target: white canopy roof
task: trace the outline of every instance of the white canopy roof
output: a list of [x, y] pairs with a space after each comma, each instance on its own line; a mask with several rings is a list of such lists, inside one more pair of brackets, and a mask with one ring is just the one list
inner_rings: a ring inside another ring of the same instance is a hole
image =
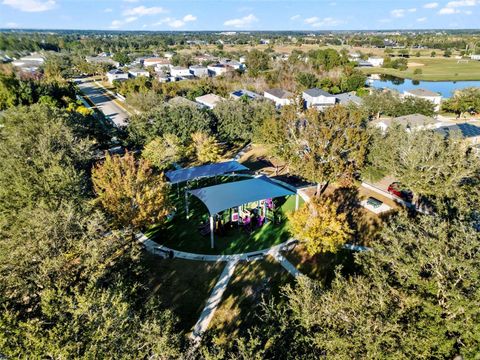
[[188, 192], [201, 200], [206, 206], [211, 215], [219, 213], [221, 211], [252, 202], [266, 199], [286, 196], [295, 194], [295, 192], [284, 187], [270, 180], [263, 175], [262, 177], [212, 186], [188, 191]]
[[170, 183], [174, 184], [183, 182], [203, 177], [210, 177], [223, 174], [240, 171], [247, 170], [249, 169], [236, 161], [228, 161], [224, 162], [211, 164], [188, 168], [170, 171], [165, 173], [166, 177], [169, 179]]

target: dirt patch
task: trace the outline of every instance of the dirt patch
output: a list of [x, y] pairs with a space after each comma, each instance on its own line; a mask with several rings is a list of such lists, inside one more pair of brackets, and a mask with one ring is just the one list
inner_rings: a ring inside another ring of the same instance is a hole
[[421, 67], [426, 65], [423, 63], [413, 62], [409, 62], [408, 65], [408, 67]]

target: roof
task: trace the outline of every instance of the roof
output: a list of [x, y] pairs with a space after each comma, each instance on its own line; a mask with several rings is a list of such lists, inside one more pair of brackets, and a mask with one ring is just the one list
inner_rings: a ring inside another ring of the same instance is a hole
[[440, 94], [426, 89], [418, 88], [419, 89], [406, 90], [405, 93], [411, 94], [417, 96], [436, 97], [441, 96]]
[[234, 172], [248, 170], [248, 168], [242, 165], [236, 161], [229, 161], [225, 162], [211, 164], [188, 168], [176, 170], [169, 171], [165, 173], [166, 176], [172, 184], [180, 183], [183, 182], [203, 177], [212, 177], [218, 175]]
[[198, 108], [203, 106], [199, 104], [186, 98], [179, 96], [175, 96], [177, 97], [174, 97], [168, 101], [168, 104], [177, 105], [187, 105], [196, 107]]
[[452, 132], [456, 132], [458, 133], [465, 139], [476, 137], [480, 137], [480, 127], [467, 123], [463, 123], [459, 124], [451, 125], [447, 126], [443, 126], [436, 129], [434, 130], [446, 136], [450, 134]]
[[208, 94], [195, 98], [196, 101], [203, 104], [214, 105], [223, 100], [223, 98], [217, 95], [213, 94]]
[[190, 190], [189, 193], [195, 196], [203, 202], [211, 215], [219, 213], [221, 211], [245, 204], [261, 200], [292, 195], [296, 193], [272, 181], [263, 175], [262, 177], [217, 185], [193, 190]]
[[256, 99], [261, 97], [260, 95], [251, 91], [243, 89], [239, 89], [241, 90], [237, 90], [230, 93], [232, 97], [239, 98], [243, 96], [245, 96], [251, 99]]
[[108, 70], [108, 74], [115, 75], [120, 75], [125, 74], [126, 76], [126, 73], [119, 69], [113, 69], [109, 71]]
[[303, 93], [308, 95], [312, 97], [317, 97], [322, 96], [327, 97], [331, 97], [335, 96], [321, 89], [317, 88], [313, 88], [311, 89], [305, 90]]
[[265, 90], [265, 93], [267, 93], [275, 97], [283, 99], [288, 99], [293, 97], [294, 95], [294, 94], [288, 91], [282, 89], [276, 88], [272, 89]]
[[362, 104], [363, 100], [363, 99], [357, 96], [353, 93], [341, 93], [343, 94], [339, 94], [335, 95], [335, 96], [341, 104], [350, 104], [348, 103]]

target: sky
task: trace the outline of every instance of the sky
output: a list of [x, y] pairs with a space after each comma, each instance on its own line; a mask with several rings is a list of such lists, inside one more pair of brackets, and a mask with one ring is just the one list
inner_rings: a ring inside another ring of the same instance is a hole
[[220, 30], [224, 31], [257, 30], [371, 30], [394, 29], [432, 29], [479, 28], [480, 0], [433, 1], [429, 0], [279, 0], [77, 0], [0, 0], [0, 28], [57, 29], [114, 30]]

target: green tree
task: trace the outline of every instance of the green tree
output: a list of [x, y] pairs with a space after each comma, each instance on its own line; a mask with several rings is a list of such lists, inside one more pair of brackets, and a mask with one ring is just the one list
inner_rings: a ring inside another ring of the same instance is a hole
[[297, 83], [301, 85], [301, 87], [306, 88], [311, 88], [315, 87], [318, 81], [318, 79], [315, 74], [311, 73], [301, 72], [296, 76], [296, 79]]
[[199, 163], [210, 163], [217, 162], [220, 158], [221, 151], [221, 147], [213, 136], [207, 134], [203, 132], [197, 132], [192, 135], [192, 146], [196, 157]]
[[247, 67], [248, 73], [254, 77], [258, 76], [260, 72], [268, 70], [270, 67], [270, 55], [264, 52], [260, 51], [256, 49], [253, 49], [248, 52], [246, 56], [246, 60], [245, 62]]
[[169, 167], [174, 163], [180, 161], [185, 155], [185, 149], [179, 138], [177, 136], [170, 134], [165, 134], [160, 138], [156, 138], [147, 144], [142, 152], [142, 157], [149, 161], [149, 163], [159, 169], [165, 169]]

